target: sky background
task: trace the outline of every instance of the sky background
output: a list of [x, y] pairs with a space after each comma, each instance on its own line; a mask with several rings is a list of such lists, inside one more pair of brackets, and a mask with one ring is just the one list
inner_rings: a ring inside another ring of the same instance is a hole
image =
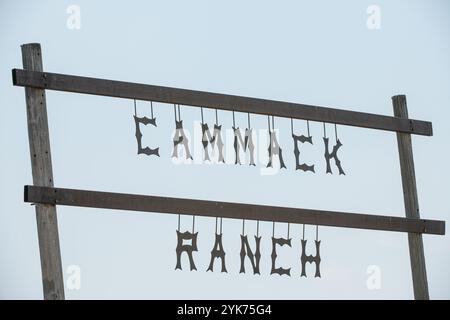
[[[319, 105], [392, 116], [391, 96], [406, 93], [410, 118], [433, 121], [434, 137], [413, 136], [413, 146], [421, 217], [448, 221], [450, 134], [450, 2], [446, 1], [160, 1], [2, 1], [0, 6], [0, 298], [42, 299], [42, 287], [34, 206], [23, 202], [23, 186], [32, 182], [26, 120], [24, 89], [12, 85], [11, 68], [22, 68], [20, 44], [41, 42], [45, 71], [192, 89]], [[262, 175], [260, 170], [266, 160], [260, 159], [257, 167], [207, 164], [175, 165], [170, 157], [174, 124], [172, 105], [154, 103], [158, 128], [142, 128], [144, 145], [159, 146], [161, 157], [136, 156], [132, 100], [46, 91], [55, 186], [82, 189], [321, 209], [386, 215], [405, 216], [395, 133], [340, 126], [338, 132], [343, 145], [339, 153], [346, 176], [325, 174], [321, 123], [310, 123], [314, 146], [304, 146], [302, 156], [305, 162], [316, 164], [316, 174], [296, 171], [289, 119], [274, 119], [287, 168], [274, 175]], [[301, 225], [291, 225], [292, 248], [278, 248], [279, 264], [292, 269], [292, 277], [270, 275], [272, 223], [262, 222], [260, 228], [262, 239], [261, 275], [252, 275], [249, 263], [246, 274], [239, 274], [241, 221], [225, 219], [222, 224], [228, 274], [220, 273], [218, 260], [214, 272], [206, 272], [214, 239], [215, 218], [196, 218], [199, 251], [194, 254], [198, 272], [189, 272], [187, 260], [183, 256], [183, 271], [175, 271], [177, 215], [171, 215], [69, 207], [57, 207], [64, 278], [69, 279], [70, 265], [80, 266], [80, 290], [66, 290], [67, 299], [121, 298], [160, 299], [412, 299], [413, 295], [407, 236], [402, 233], [320, 227], [322, 279], [313, 278], [314, 266], [307, 266], [308, 278], [300, 277], [300, 251]], [[424, 235], [424, 242], [430, 297], [436, 299], [450, 299], [450, 236]], [[381, 28], [373, 31], [367, 27], [367, 8], [374, 3], [381, 9]], [[193, 133], [194, 121], [200, 121], [200, 108], [181, 107], [185, 128]], [[81, 29], [68, 29], [68, 5], [77, 5], [81, 10]], [[367, 285], [371, 265], [379, 267], [381, 288], [373, 291]], [[254, 129], [267, 129], [267, 117], [251, 115]], [[225, 129], [232, 126], [232, 113], [221, 111], [218, 118]], [[315, 226], [306, 226], [309, 253], [313, 253]], [[138, 115], [149, 115], [149, 103], [138, 102]], [[190, 230], [193, 219], [185, 215], [181, 220], [182, 230]], [[286, 236], [287, 224], [276, 224], [276, 236]], [[246, 127], [246, 114], [236, 114], [237, 126]], [[295, 121], [296, 133], [305, 133], [305, 121]], [[204, 109], [205, 121], [213, 125], [214, 112]], [[245, 229], [252, 238], [257, 224], [248, 222]], [[328, 125], [328, 132], [333, 139], [333, 125]]]

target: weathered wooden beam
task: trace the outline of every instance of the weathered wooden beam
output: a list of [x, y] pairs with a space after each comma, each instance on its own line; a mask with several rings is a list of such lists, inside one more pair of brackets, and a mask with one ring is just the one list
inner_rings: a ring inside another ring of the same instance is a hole
[[44, 72], [38, 72], [26, 70], [12, 69], [13, 85], [45, 89], [106, 96], [159, 102], [217, 109], [248, 113], [314, 121], [383, 130], [430, 136], [433, 134], [431, 122], [408, 119], [402, 119], [394, 117], [325, 107], [295, 103], [269, 100], [239, 96], [197, 91], [176, 88], [125, 82]]
[[[53, 187], [53, 177], [47, 114], [45, 92], [42, 88], [26, 87], [25, 91], [29, 142], [33, 182], [36, 185], [49, 187]], [[40, 254], [44, 299], [49, 300], [55, 300], [64, 299], [64, 288], [59, 239], [56, 206], [51, 204], [39, 204], [35, 206], [36, 212], [38, 237]], [[23, 65], [25, 69], [30, 70], [42, 71], [43, 67], [41, 49], [40, 45], [35, 43], [22, 45], [22, 53]]]
[[236, 203], [176, 198], [104, 192], [33, 186], [24, 186], [24, 201], [34, 203], [98, 208], [139, 211], [161, 213], [194, 215], [198, 216], [267, 221], [328, 226], [378, 230], [434, 234], [445, 235], [445, 222], [441, 221], [374, 215], [293, 208]]
[[[397, 138], [400, 162], [405, 211], [407, 218], [416, 219], [420, 219], [418, 199], [416, 184], [415, 172], [413, 155], [411, 138], [410, 134], [404, 133], [397, 133]], [[422, 236], [420, 233], [413, 233], [409, 232], [408, 236], [410, 259], [412, 274], [414, 294], [415, 299], [420, 300], [428, 300], [429, 296], [425, 260]], [[394, 112], [395, 116], [404, 119], [408, 119], [408, 114], [406, 98], [403, 94], [392, 97]]]

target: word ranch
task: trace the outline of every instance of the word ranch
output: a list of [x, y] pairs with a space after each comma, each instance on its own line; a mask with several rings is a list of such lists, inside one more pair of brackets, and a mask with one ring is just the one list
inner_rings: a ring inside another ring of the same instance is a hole
[[[240, 273], [246, 273], [245, 264], [246, 258], [249, 260], [254, 274], [260, 274], [260, 262], [261, 258], [260, 247], [262, 237], [258, 234], [254, 236], [254, 249], [251, 247], [247, 236], [242, 233], [240, 236], [241, 241], [240, 258]], [[198, 232], [191, 232], [187, 231], [182, 233], [177, 229], [177, 243], [176, 252], [177, 260], [175, 269], [182, 269], [182, 262], [181, 264], [182, 253], [186, 253], [190, 266], [190, 270], [197, 270], [192, 253], [198, 251], [197, 246], [197, 240]], [[306, 263], [315, 264], [315, 277], [321, 277], [320, 270], [320, 264], [321, 260], [320, 253], [320, 242], [317, 238], [318, 233], [316, 228], [316, 237], [315, 244], [316, 252], [315, 256], [306, 254], [307, 239], [301, 239], [301, 254], [300, 258], [301, 266], [301, 277], [307, 277], [306, 272]], [[291, 268], [283, 267], [278, 260], [277, 250], [277, 246], [286, 246], [291, 247], [291, 243], [292, 239], [287, 236], [287, 238], [276, 238], [272, 235], [271, 240], [272, 244], [271, 261], [271, 270], [270, 274], [274, 274], [291, 276]], [[227, 272], [225, 256], [226, 254], [222, 242], [222, 233], [215, 232], [215, 242], [211, 252], [211, 257], [209, 265], [206, 271], [214, 271], [214, 264], [217, 259], [220, 259], [221, 272]]]

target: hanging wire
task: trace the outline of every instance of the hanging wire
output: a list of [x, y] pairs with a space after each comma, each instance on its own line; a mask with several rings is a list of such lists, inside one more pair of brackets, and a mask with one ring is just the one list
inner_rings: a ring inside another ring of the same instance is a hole
[[215, 115], [216, 121], [216, 125], [218, 125], [218, 111], [219, 110], [215, 109]]
[[328, 137], [326, 135], [326, 126], [324, 121], [323, 125], [324, 137], [324, 138]]
[[305, 224], [303, 224], [303, 229], [302, 240], [306, 239], [305, 238]]
[[220, 234], [222, 234], [222, 225], [223, 219], [221, 216], [220, 221]]
[[257, 220], [257, 237], [259, 237], [259, 220]]
[[177, 122], [177, 115], [176, 108], [176, 104], [174, 104], [174, 114], [175, 122]]
[[288, 221], [287, 235], [287, 239], [289, 239], [290, 231], [290, 224]]
[[310, 135], [310, 131], [309, 120], [307, 120], [307, 127], [308, 137], [312, 136]]
[[268, 132], [269, 148], [269, 157], [270, 155], [270, 154], [271, 150], [270, 152], [272, 145], [271, 134], [272, 132], [270, 126], [270, 116], [268, 116]]
[[233, 109], [232, 113], [233, 119], [233, 128], [236, 128], [235, 123], [235, 113]]
[[154, 102], [150, 101], [151, 111], [151, 118], [154, 119], [153, 108], [153, 103]]
[[272, 130], [274, 130], [274, 116], [272, 116]]
[[215, 220], [215, 233], [217, 234], [218, 221], [218, 217], [216, 217]]
[[242, 234], [244, 237], [245, 233], [245, 219], [243, 219], [242, 226]]
[[136, 99], [134, 99], [134, 111], [136, 118], [137, 116], [137, 112], [136, 103]]
[[181, 216], [182, 215], [178, 214], [178, 231], [180, 231], [180, 222]]
[[180, 110], [180, 106], [178, 103], [178, 121], [182, 120], [181, 119]]
[[293, 124], [293, 120], [291, 117], [290, 121], [291, 119], [291, 133], [293, 136], [294, 132]]
[[273, 230], [272, 237], [274, 237], [275, 231], [275, 222], [273, 222]]
[[337, 126], [338, 125], [334, 124], [335, 128], [335, 138], [337, 144], [338, 137], [337, 130]]
[[202, 124], [204, 124], [203, 110], [203, 107], [201, 107], [201, 116]]
[[252, 128], [251, 127], [250, 118], [250, 113], [248, 113], [248, 129]]
[[195, 228], [195, 214], [193, 217], [192, 232], [192, 234], [194, 234]]
[[318, 225], [316, 225], [316, 241], [318, 241]]

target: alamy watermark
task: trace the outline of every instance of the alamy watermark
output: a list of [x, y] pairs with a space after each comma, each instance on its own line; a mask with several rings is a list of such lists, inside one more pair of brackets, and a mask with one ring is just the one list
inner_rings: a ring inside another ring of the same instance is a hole
[[[236, 158], [235, 143], [223, 143], [224, 150], [222, 154], [224, 161], [219, 161], [219, 151], [220, 146], [208, 144], [206, 147], [210, 153], [209, 160], [205, 160], [205, 148], [202, 142], [203, 134], [201, 122], [195, 120], [193, 136], [188, 129], [183, 129], [186, 145], [180, 145], [175, 157], [171, 151], [171, 158], [173, 163], [177, 165], [186, 164], [204, 164], [211, 165], [215, 164], [222, 165], [236, 165]], [[273, 147], [271, 166], [267, 166], [269, 162], [269, 146], [271, 142], [269, 139], [269, 130], [265, 129], [254, 129], [250, 130], [252, 145], [251, 149], [248, 143], [240, 146], [237, 150], [240, 165], [251, 165], [260, 166], [260, 175], [274, 175], [278, 173], [281, 167], [278, 155], [280, 147], [277, 142]], [[235, 141], [235, 132], [233, 128], [228, 128], [221, 133], [225, 141]], [[173, 130], [171, 137], [178, 138], [177, 132]], [[274, 129], [275, 136], [279, 138], [279, 129]], [[243, 134], [246, 129], [240, 129]], [[250, 137], [244, 139], [248, 142]]]
[[81, 269], [79, 265], [69, 265], [66, 270], [67, 277], [66, 282], [66, 286], [67, 290], [80, 290], [81, 288]]
[[366, 25], [369, 30], [379, 30], [381, 27], [381, 9], [379, 5], [370, 5], [369, 7], [368, 5], [366, 12], [368, 15], [366, 22]]
[[71, 5], [67, 7], [66, 12], [69, 16], [67, 18], [66, 23], [66, 27], [70, 30], [77, 30], [81, 29], [81, 11], [80, 6], [76, 5]]
[[369, 265], [366, 270], [368, 277], [366, 281], [366, 286], [368, 290], [380, 290], [381, 288], [381, 268], [377, 265]]

